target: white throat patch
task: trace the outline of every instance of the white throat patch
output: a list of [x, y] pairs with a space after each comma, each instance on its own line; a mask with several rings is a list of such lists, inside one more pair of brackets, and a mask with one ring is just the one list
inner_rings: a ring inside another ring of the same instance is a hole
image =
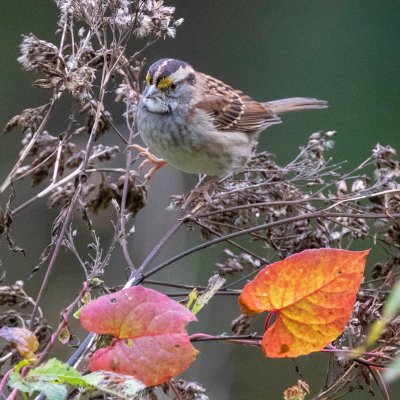
[[160, 98], [154, 98], [144, 97], [143, 102], [143, 103], [147, 109], [151, 112], [156, 113], [164, 113], [169, 112], [168, 107], [164, 101]]

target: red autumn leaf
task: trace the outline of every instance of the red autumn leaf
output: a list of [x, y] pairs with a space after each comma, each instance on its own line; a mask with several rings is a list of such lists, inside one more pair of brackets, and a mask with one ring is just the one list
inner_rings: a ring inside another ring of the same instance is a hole
[[154, 386], [162, 383], [186, 370], [196, 357], [198, 352], [191, 344], [190, 339], [185, 329], [186, 324], [191, 321], [195, 321], [196, 317], [186, 308], [165, 295], [153, 290], [138, 286], [126, 289], [114, 294], [106, 295], [90, 302], [82, 308], [79, 319], [86, 330], [99, 334], [111, 334], [117, 338], [110, 347], [104, 348], [95, 352], [90, 361], [89, 366], [92, 371], [101, 370], [111, 371], [136, 377], [147, 386]]
[[295, 357], [323, 349], [328, 344], [341, 334], [351, 315], [356, 297], [363, 275], [366, 259], [369, 251], [351, 251], [336, 249], [314, 249], [304, 251], [289, 257], [282, 261], [274, 263], [261, 270], [254, 279], [245, 286], [239, 299], [240, 305], [247, 314], [261, 313], [268, 310], [276, 313], [276, 320], [274, 324], [265, 330], [262, 342], [262, 349], [267, 357]]
[[140, 338], [120, 340], [115, 341], [111, 347], [100, 349], [92, 356], [89, 365], [91, 371], [103, 370], [116, 372], [133, 376], [147, 386], [154, 386], [162, 383], [176, 376], [186, 369], [194, 360], [198, 351], [194, 349], [187, 335], [179, 334], [164, 334], [157, 336], [149, 336]]
[[0, 329], [0, 337], [1, 337], [11, 343], [12, 343], [22, 357], [26, 359], [30, 359], [35, 358], [34, 354], [39, 347], [39, 343], [34, 333], [29, 330], [24, 328], [12, 327], [4, 327]]

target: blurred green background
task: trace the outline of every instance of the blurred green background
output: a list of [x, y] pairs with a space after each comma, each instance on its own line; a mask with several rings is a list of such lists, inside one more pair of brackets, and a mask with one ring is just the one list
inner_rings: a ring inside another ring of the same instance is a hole
[[[321, 130], [337, 130], [336, 146], [331, 154], [337, 162], [347, 160], [349, 168], [363, 161], [377, 142], [399, 148], [400, 99], [400, 1], [354, 0], [282, 0], [276, 1], [181, 0], [166, 2], [177, 7], [176, 16], [186, 20], [178, 30], [176, 39], [161, 40], [145, 53], [149, 63], [164, 57], [179, 58], [262, 101], [298, 96], [318, 97], [329, 101], [330, 109], [285, 115], [283, 124], [271, 127], [261, 138], [259, 147], [277, 155], [278, 162], [285, 163], [292, 159], [311, 133]], [[258, 350], [205, 342], [196, 346], [203, 352], [185, 376], [205, 384], [212, 400], [280, 399], [285, 388], [296, 383], [298, 377], [292, 360], [265, 360]], [[16, 0], [0, 2], [0, 35], [1, 39], [0, 78], [0, 126], [23, 109], [46, 103], [49, 92], [31, 87], [34, 76], [22, 71], [16, 60], [22, 34], [34, 33], [40, 38], [55, 42], [57, 9], [51, 0]], [[171, 193], [180, 193], [193, 185], [194, 177], [182, 175], [168, 167], [152, 180], [148, 208], [135, 221], [137, 234], [132, 238], [131, 249], [134, 260], [139, 263], [175, 219], [177, 214], [165, 212]], [[57, 212], [47, 210], [43, 200], [15, 218], [14, 240], [27, 251], [27, 256], [9, 253], [3, 239], [0, 245], [0, 258], [7, 273], [5, 282], [10, 283], [17, 279], [26, 279], [49, 240], [50, 227]], [[59, 310], [71, 301], [71, 297], [79, 288], [80, 273], [67, 254], [62, 254], [43, 303], [53, 324], [57, 323]], [[205, 283], [220, 255], [220, 249], [213, 249], [207, 257], [197, 254], [181, 262], [156, 278], [172, 281]], [[211, 307], [200, 315], [201, 322], [193, 330], [214, 333], [229, 331], [229, 321], [237, 315], [236, 299], [214, 299]], [[325, 355], [300, 358], [297, 362], [305, 379], [315, 392], [323, 383]], [[19, 131], [1, 137], [0, 177], [2, 181], [11, 168], [21, 147]], [[160, 257], [166, 258], [189, 246], [197, 238], [196, 234], [183, 231]], [[112, 232], [111, 219], [114, 214], [110, 210], [100, 217], [97, 227], [106, 244]], [[69, 110], [58, 109], [50, 126], [57, 132], [65, 124]], [[114, 284], [124, 280], [123, 261], [116, 259], [112, 276]], [[26, 286], [33, 297], [44, 274], [41, 270]], [[36, 191], [21, 188], [16, 199], [16, 205]], [[122, 122], [121, 105], [113, 105], [115, 123]], [[350, 394], [350, 399], [367, 399], [367, 392], [357, 392]], [[0, 201], [3, 208], [7, 200], [6, 195]], [[133, 42], [132, 52], [138, 48]]]

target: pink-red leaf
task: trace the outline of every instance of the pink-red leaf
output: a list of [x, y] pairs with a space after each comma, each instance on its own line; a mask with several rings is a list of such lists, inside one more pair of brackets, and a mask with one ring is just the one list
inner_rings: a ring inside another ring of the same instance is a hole
[[265, 332], [262, 343], [263, 350], [268, 357], [294, 357], [322, 349], [339, 335], [343, 330], [351, 314], [364, 271], [365, 261], [368, 251], [359, 252], [336, 249], [315, 249], [304, 251], [272, 264], [263, 269], [255, 278], [244, 287], [239, 300], [242, 307], [246, 313], [251, 314], [267, 311], [274, 311], [277, 315], [276, 322]]
[[189, 337], [185, 329], [186, 324], [197, 319], [188, 309], [159, 292], [139, 286], [126, 289], [114, 294], [106, 295], [85, 305], [80, 314], [80, 320], [85, 329], [100, 334], [111, 334], [117, 338], [110, 347], [98, 350], [92, 357], [89, 365], [91, 370], [105, 370], [133, 376], [148, 386], [158, 385], [177, 375], [187, 369], [197, 356], [197, 350], [191, 345]]
[[89, 331], [100, 334], [110, 334], [119, 339], [139, 337], [145, 335], [156, 335], [162, 333], [174, 333], [185, 332], [185, 327], [188, 322], [198, 320], [187, 308], [172, 300], [165, 295], [154, 290], [138, 286], [119, 291], [119, 292], [103, 296], [89, 303], [83, 307], [79, 318], [84, 328]]
[[112, 371], [127, 375], [133, 376], [147, 386], [154, 386], [164, 382], [176, 376], [188, 368], [195, 359], [198, 352], [191, 344], [189, 337], [185, 334], [163, 334], [165, 335], [150, 336], [138, 338], [133, 340], [129, 339], [115, 341], [112, 346], [97, 351], [90, 360], [89, 367], [91, 371], [101, 370]]

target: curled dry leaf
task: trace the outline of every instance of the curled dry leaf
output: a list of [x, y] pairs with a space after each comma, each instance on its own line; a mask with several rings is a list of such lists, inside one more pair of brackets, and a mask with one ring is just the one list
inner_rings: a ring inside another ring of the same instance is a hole
[[96, 351], [90, 360], [89, 367], [92, 371], [104, 370], [133, 376], [147, 386], [155, 386], [168, 380], [186, 370], [196, 357], [198, 352], [190, 343], [190, 339], [185, 329], [186, 324], [191, 321], [195, 321], [196, 317], [188, 309], [159, 292], [139, 286], [126, 289], [116, 293], [103, 296], [89, 303], [83, 307], [79, 317], [84, 329], [99, 334], [111, 334], [116, 338], [111, 346]]
[[4, 327], [0, 329], [0, 337], [11, 343], [17, 350], [22, 357], [26, 359], [31, 359], [35, 358], [35, 351], [38, 349], [39, 343], [34, 333], [29, 330], [24, 328], [12, 327]]
[[298, 380], [298, 384], [295, 386], [289, 388], [284, 391], [284, 400], [304, 400], [306, 396], [310, 393], [309, 385], [305, 382], [301, 380]]
[[351, 251], [336, 249], [316, 249], [304, 251], [291, 256], [282, 261], [271, 264], [265, 268], [250, 282], [244, 287], [239, 300], [242, 309], [249, 315], [266, 311], [271, 311], [277, 314], [276, 320], [272, 326], [266, 329], [262, 342], [262, 348], [267, 357], [295, 357], [322, 349], [341, 334], [351, 315], [356, 297], [363, 275], [366, 258], [369, 251]]

